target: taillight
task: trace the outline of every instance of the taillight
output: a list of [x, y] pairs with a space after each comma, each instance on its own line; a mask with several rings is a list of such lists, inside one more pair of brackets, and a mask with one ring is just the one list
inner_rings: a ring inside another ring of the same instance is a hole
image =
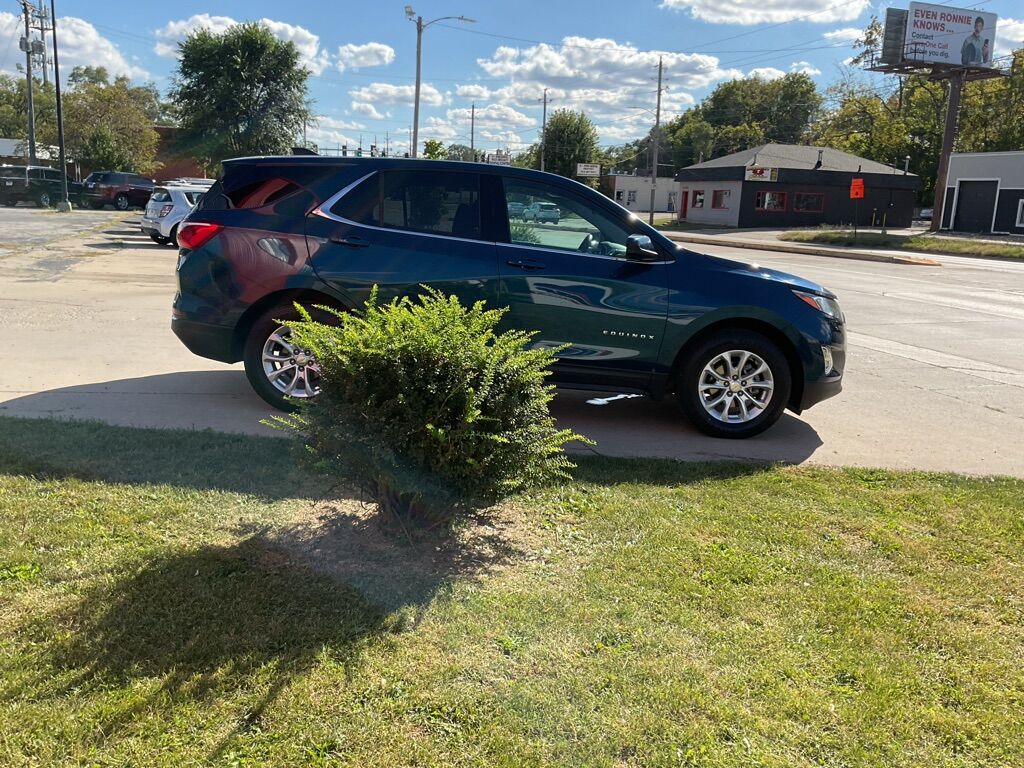
[[177, 239], [179, 246], [192, 250], [200, 247], [208, 241], [223, 229], [223, 225], [214, 223], [200, 222], [190, 222], [181, 225], [177, 233]]
[[170, 214], [174, 207], [173, 204], [165, 204], [161, 209], [160, 214], [159, 212], [159, 217], [165, 217]]

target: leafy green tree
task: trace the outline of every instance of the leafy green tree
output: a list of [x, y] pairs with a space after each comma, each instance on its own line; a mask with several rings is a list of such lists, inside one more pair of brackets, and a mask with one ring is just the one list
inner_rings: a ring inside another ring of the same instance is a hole
[[486, 160], [486, 153], [481, 150], [475, 150], [466, 145], [457, 143], [451, 143], [446, 150], [446, 156], [449, 160], [482, 162]]
[[[0, 73], [0, 137], [27, 140], [27, 85], [24, 77], [15, 77], [5, 73]], [[33, 87], [33, 93], [37, 143], [48, 145], [56, 143], [56, 124], [55, 91], [52, 84], [44, 84], [39, 80], [35, 80]]]
[[159, 137], [153, 127], [152, 113], [148, 111], [153, 91], [146, 87], [135, 87], [127, 77], [119, 77], [111, 84], [96, 77], [78, 78], [75, 86], [68, 91], [64, 99], [65, 119], [65, 138], [69, 156], [73, 157], [87, 167], [130, 171], [147, 174], [155, 170], [157, 166], [155, 158]]
[[300, 65], [298, 51], [293, 43], [280, 41], [264, 25], [254, 23], [236, 25], [220, 34], [201, 29], [189, 35], [179, 46], [180, 57], [171, 95], [176, 107], [181, 127], [178, 150], [192, 154], [212, 170], [223, 159], [239, 156], [285, 153], [292, 147], [304, 124], [312, 118], [307, 93], [308, 70]]
[[423, 157], [427, 159], [439, 160], [448, 158], [447, 152], [442, 141], [436, 140], [427, 140], [424, 142]]
[[108, 70], [102, 66], [75, 66], [68, 77], [67, 84], [69, 88], [74, 88], [90, 84], [95, 85], [109, 85], [110, 82]]
[[598, 145], [598, 133], [590, 120], [584, 113], [561, 108], [549, 117], [545, 130], [544, 154], [545, 170], [570, 178], [575, 178], [577, 163], [600, 162], [601, 155]]

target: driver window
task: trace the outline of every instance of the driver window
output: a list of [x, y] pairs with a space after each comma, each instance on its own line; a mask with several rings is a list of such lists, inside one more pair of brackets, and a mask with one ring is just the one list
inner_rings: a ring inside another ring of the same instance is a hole
[[505, 195], [511, 243], [597, 255], [625, 257], [626, 243], [629, 232], [605, 213], [576, 196], [546, 185], [504, 178]]

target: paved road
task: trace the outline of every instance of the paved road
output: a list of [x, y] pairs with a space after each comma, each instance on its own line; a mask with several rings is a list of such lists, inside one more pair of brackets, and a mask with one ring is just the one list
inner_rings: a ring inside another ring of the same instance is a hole
[[[598, 440], [598, 453], [692, 459], [736, 458], [1024, 475], [1024, 294], [1024, 264], [941, 256], [942, 267], [904, 266], [715, 247], [716, 253], [792, 271], [824, 283], [839, 294], [851, 328], [851, 345], [845, 392], [798, 417], [788, 414], [766, 434], [747, 441], [714, 440], [694, 432], [671, 403], [573, 393], [560, 394], [553, 408], [562, 422]], [[269, 434], [259, 422], [269, 411], [250, 391], [239, 366], [226, 366], [192, 356], [173, 338], [168, 325], [176, 253], [137, 234], [137, 215], [133, 223], [119, 223], [86, 237], [58, 239], [45, 248], [25, 248], [0, 255], [0, 313], [8, 339], [8, 355], [0, 369], [0, 414], [101, 419], [113, 423], [144, 426], [178, 426]], [[21, 209], [0, 211], [0, 242], [14, 228], [49, 228], [53, 215]]]

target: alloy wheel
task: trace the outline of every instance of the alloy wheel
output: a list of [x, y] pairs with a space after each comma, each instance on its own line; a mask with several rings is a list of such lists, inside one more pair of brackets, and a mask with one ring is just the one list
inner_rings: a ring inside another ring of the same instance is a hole
[[698, 397], [706, 412], [720, 422], [735, 424], [750, 422], [763, 413], [771, 401], [774, 390], [774, 378], [771, 369], [761, 357], [747, 350], [729, 350], [716, 355], [703, 369], [698, 381]]
[[267, 339], [262, 349], [262, 365], [265, 376], [272, 386], [284, 395], [294, 398], [311, 398], [320, 393], [320, 368], [310, 351], [301, 349], [290, 341], [290, 329], [286, 326], [278, 326]]

